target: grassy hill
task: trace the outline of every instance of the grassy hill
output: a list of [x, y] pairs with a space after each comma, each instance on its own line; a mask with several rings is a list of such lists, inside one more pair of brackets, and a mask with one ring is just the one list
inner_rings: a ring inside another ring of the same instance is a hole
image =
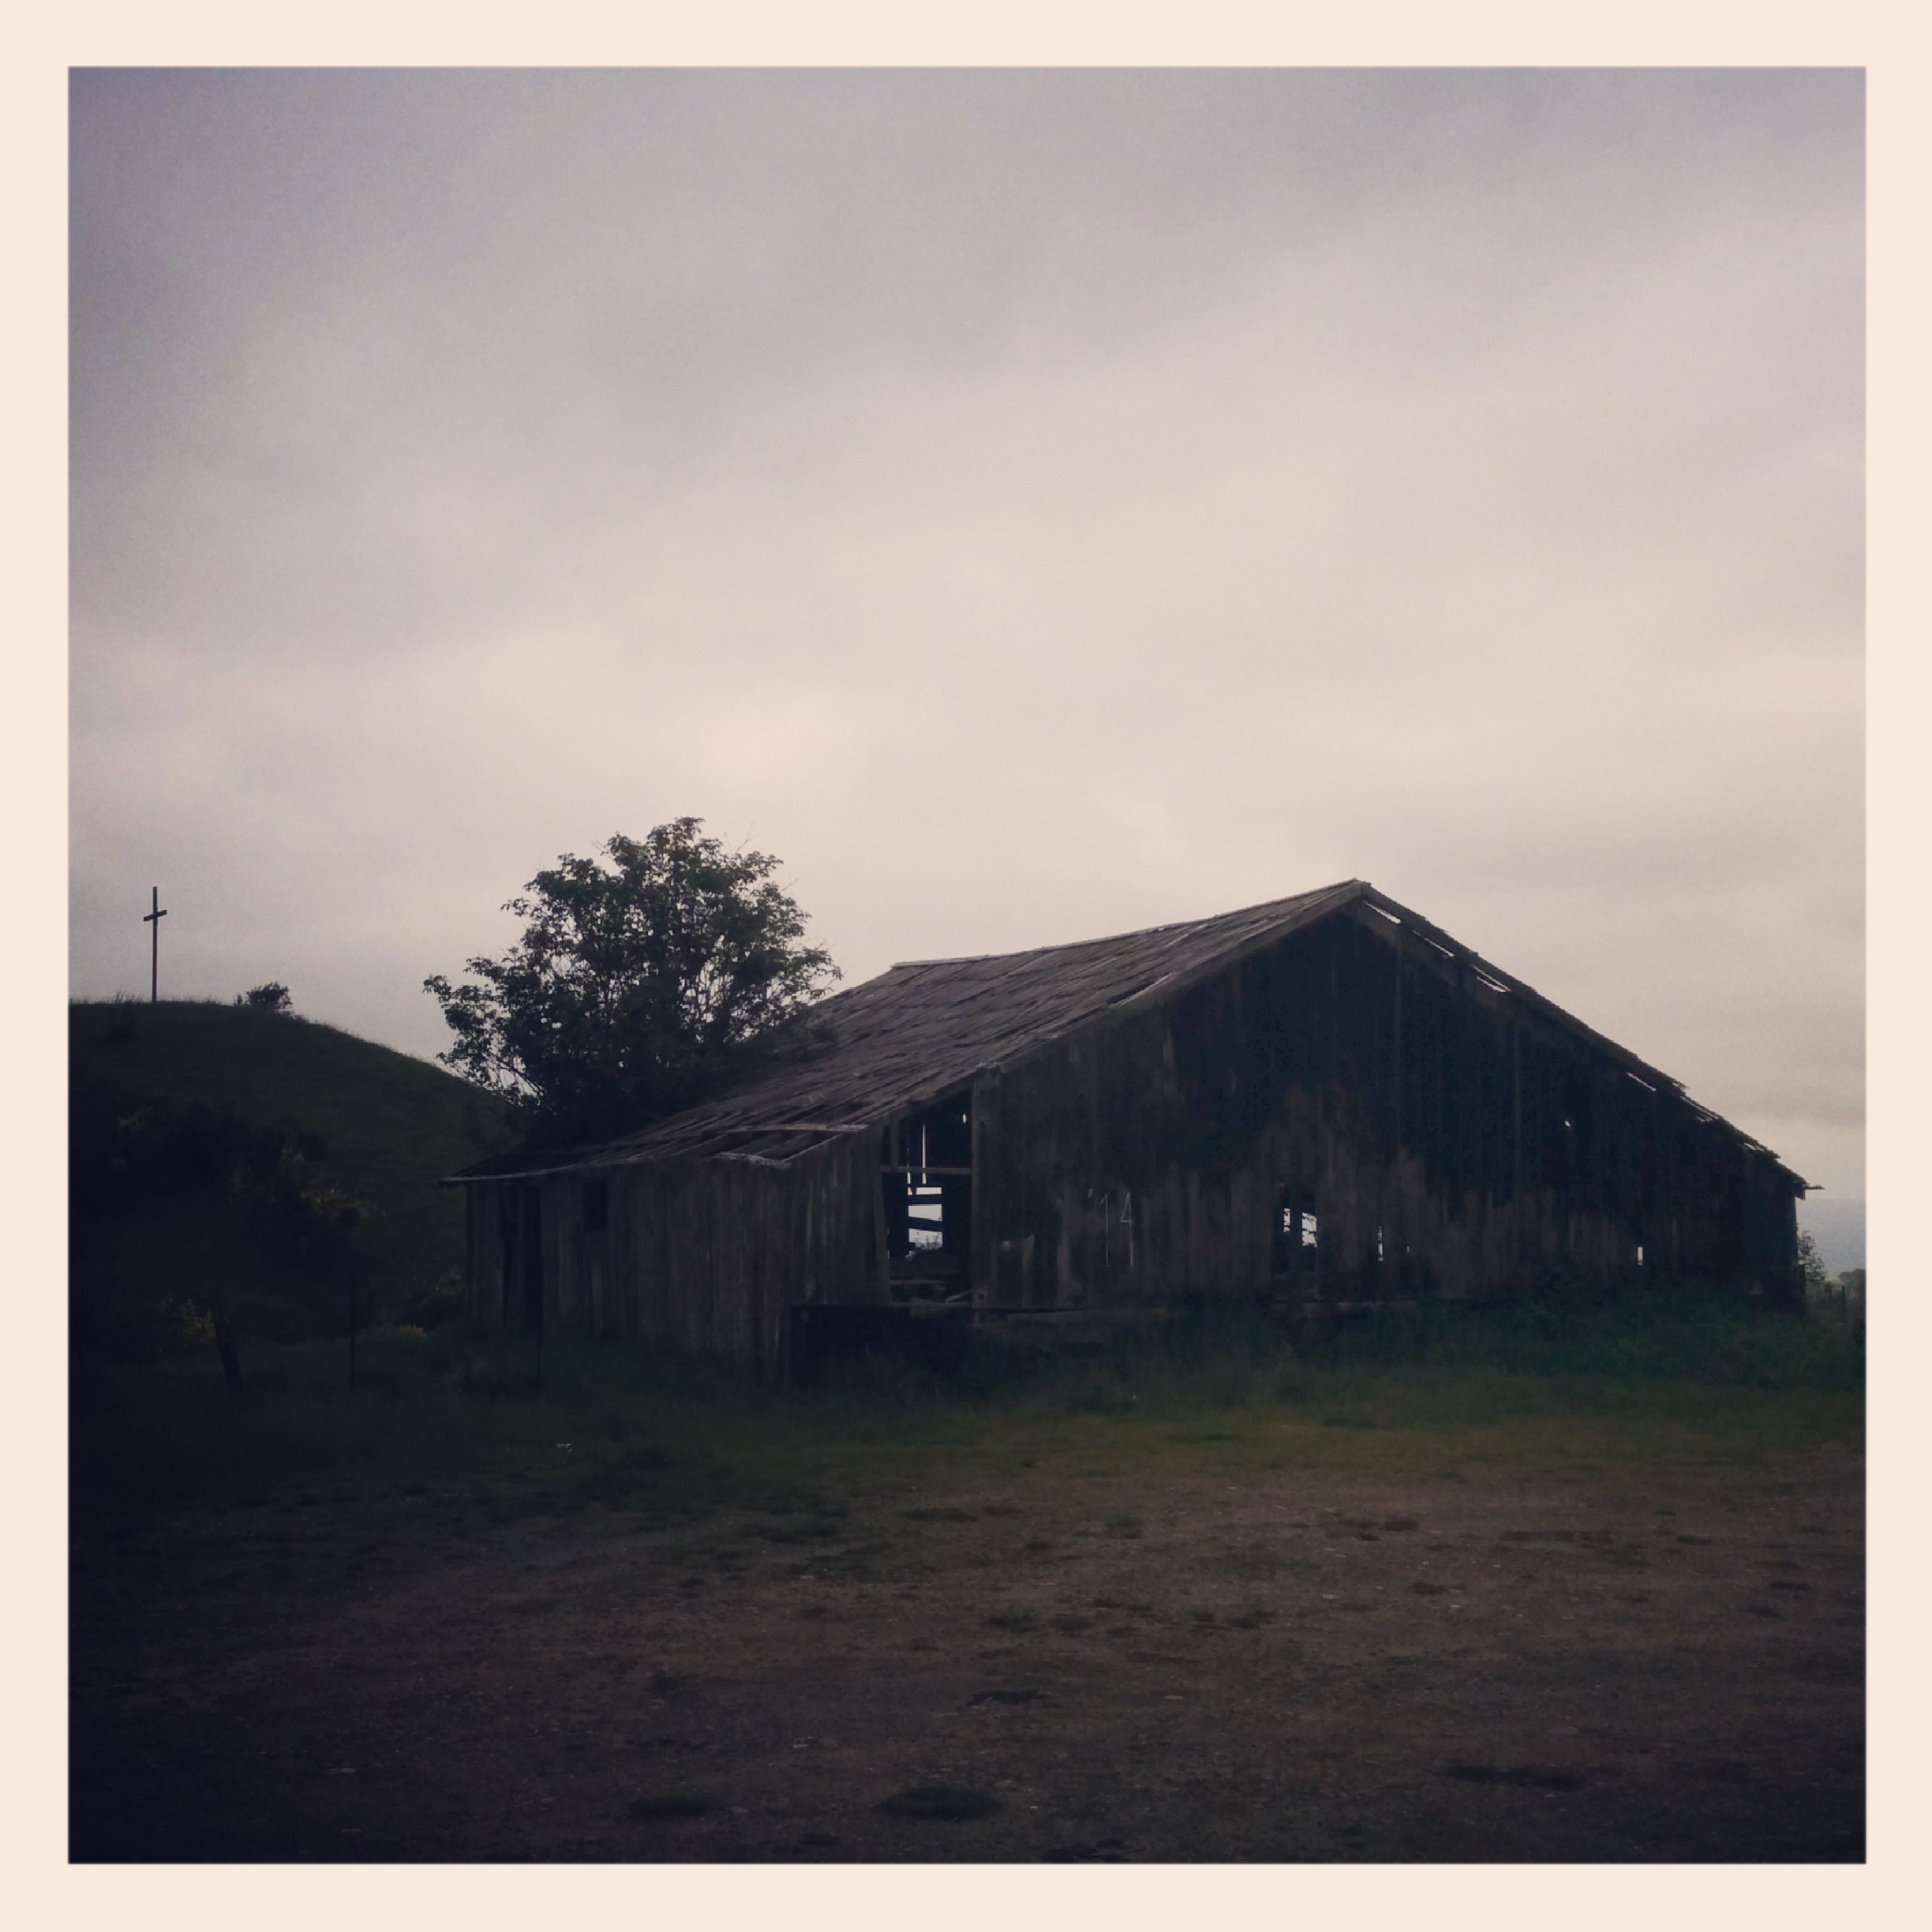
[[72, 1291], [77, 1347], [136, 1357], [165, 1350], [213, 1296], [222, 1297], [237, 1333], [294, 1340], [343, 1327], [351, 1264], [365, 1310], [394, 1319], [432, 1320], [450, 1301], [462, 1252], [462, 1200], [437, 1181], [512, 1139], [501, 1110], [486, 1096], [437, 1067], [323, 1024], [246, 1006], [175, 1001], [167, 1003], [77, 1003], [69, 1007]]

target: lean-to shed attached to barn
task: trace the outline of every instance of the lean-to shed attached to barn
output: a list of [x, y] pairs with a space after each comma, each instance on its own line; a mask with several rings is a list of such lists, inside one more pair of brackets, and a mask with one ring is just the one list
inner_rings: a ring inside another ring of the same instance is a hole
[[511, 1328], [568, 1324], [781, 1371], [800, 1331], [914, 1301], [954, 1305], [981, 1323], [1097, 1327], [1147, 1320], [1205, 1297], [1316, 1312], [1431, 1297], [1478, 1301], [1575, 1286], [1728, 1285], [1784, 1302], [1799, 1298], [1795, 1204], [1807, 1185], [1758, 1142], [1687, 1097], [1679, 1085], [1360, 880], [1215, 918], [1012, 954], [903, 964], [816, 1008], [829, 1036], [814, 1052], [627, 1138], [468, 1173], [468, 1300], [477, 1318]]

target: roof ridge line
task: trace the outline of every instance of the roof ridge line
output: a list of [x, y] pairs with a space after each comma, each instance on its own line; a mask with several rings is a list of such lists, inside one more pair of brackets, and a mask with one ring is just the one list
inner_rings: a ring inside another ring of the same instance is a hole
[[1374, 890], [1367, 880], [1356, 877], [1300, 893], [1214, 915], [1170, 922], [1091, 938], [975, 955], [944, 956], [894, 961], [887, 971], [919, 967], [958, 965], [998, 959], [1017, 959], [1039, 953], [1072, 950], [1133, 939], [1148, 939], [1163, 933], [1179, 933], [1237, 919], [1354, 887]]

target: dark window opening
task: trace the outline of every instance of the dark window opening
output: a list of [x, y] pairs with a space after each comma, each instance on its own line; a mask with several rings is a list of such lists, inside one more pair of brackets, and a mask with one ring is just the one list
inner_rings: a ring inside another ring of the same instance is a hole
[[608, 1226], [608, 1183], [601, 1181], [585, 1182], [582, 1189], [582, 1230], [587, 1234], [605, 1231]]
[[972, 1159], [970, 1102], [963, 1096], [938, 1103], [923, 1112], [897, 1123], [888, 1133], [886, 1165], [923, 1173], [937, 1170], [970, 1170]]

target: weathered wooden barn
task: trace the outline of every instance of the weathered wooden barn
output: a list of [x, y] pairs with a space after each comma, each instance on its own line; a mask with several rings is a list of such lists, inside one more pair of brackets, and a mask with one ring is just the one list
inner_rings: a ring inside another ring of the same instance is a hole
[[948, 1303], [983, 1324], [1096, 1327], [1152, 1319], [1204, 1297], [1314, 1314], [1435, 1297], [1469, 1301], [1578, 1288], [1726, 1285], [1782, 1302], [1799, 1298], [1795, 1204], [1807, 1185], [1758, 1142], [1689, 1099], [1679, 1084], [1360, 880], [1218, 917], [1019, 953], [902, 964], [822, 1003], [823, 1046], [627, 1139], [466, 1174], [469, 1305], [481, 1321], [518, 1328], [572, 1324], [782, 1371], [800, 1333], [846, 1320], [833, 1311]]

